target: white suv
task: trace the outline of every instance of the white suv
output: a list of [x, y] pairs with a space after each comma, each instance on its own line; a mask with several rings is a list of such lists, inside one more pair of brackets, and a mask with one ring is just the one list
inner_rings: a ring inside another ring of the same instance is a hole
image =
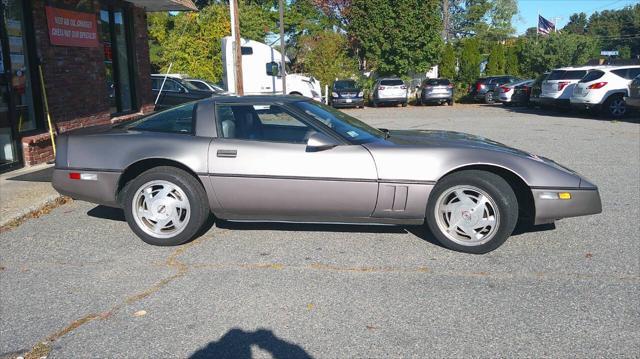
[[378, 107], [379, 104], [400, 104], [404, 107], [406, 107], [408, 102], [408, 90], [406, 84], [400, 78], [384, 78], [379, 80], [378, 80], [374, 87], [372, 97], [372, 103], [374, 107]]
[[586, 75], [588, 71], [601, 67], [602, 66], [587, 66], [583, 67], [569, 67], [554, 69], [542, 83], [539, 101], [542, 106], [570, 106], [570, 99], [576, 84]]
[[627, 111], [627, 107], [625, 103], [624, 97], [629, 95], [629, 86], [633, 79], [640, 74], [640, 66], [615, 66], [591, 71], [583, 78], [579, 82], [576, 86], [570, 99], [572, 107], [584, 109], [604, 110], [607, 115], [614, 117], [621, 117], [625, 115]]

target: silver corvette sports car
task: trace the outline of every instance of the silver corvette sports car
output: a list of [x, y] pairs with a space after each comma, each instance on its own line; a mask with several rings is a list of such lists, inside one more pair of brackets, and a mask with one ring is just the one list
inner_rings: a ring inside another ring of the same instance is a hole
[[209, 218], [232, 220], [363, 223], [410, 225], [427, 224], [436, 239], [448, 248], [469, 253], [485, 253], [498, 247], [511, 235], [518, 221], [528, 221], [534, 224], [550, 223], [561, 218], [601, 213], [601, 203], [597, 187], [576, 173], [550, 160], [472, 135], [440, 131], [393, 131], [373, 128], [337, 110], [296, 96], [248, 96], [244, 97], [216, 97], [186, 104], [121, 125], [80, 130], [59, 137], [53, 185], [60, 193], [81, 200], [122, 208], [132, 230], [147, 243], [158, 245], [179, 245], [196, 237]]

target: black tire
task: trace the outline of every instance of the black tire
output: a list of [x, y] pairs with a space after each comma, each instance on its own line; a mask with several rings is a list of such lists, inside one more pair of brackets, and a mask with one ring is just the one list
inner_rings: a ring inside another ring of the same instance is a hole
[[495, 102], [494, 95], [492, 91], [488, 91], [487, 93], [486, 91], [484, 98], [484, 102], [487, 104], [492, 104]]
[[400, 105], [403, 107], [407, 107], [408, 106], [408, 102], [404, 101], [406, 102], [404, 102]]
[[[439, 181], [431, 192], [427, 205], [426, 220], [428, 226], [435, 238], [445, 247], [457, 251], [474, 254], [483, 254], [495, 250], [504, 243], [513, 232], [518, 220], [518, 205], [517, 198], [512, 188], [502, 177], [489, 172], [477, 170], [465, 170], [448, 175]], [[492, 199], [496, 206], [499, 214], [498, 219], [498, 224], [493, 235], [485, 242], [472, 245], [463, 245], [447, 237], [441, 229], [436, 218], [436, 203], [442, 194], [456, 186], [472, 186], [483, 191]]]
[[628, 112], [628, 108], [626, 104], [622, 95], [618, 94], [609, 97], [604, 103], [603, 109], [603, 113], [607, 116], [613, 118], [623, 118], [626, 114]]
[[[200, 231], [211, 215], [206, 193], [202, 185], [195, 177], [183, 170], [175, 167], [165, 166], [158, 166], [144, 172], [127, 183], [123, 189], [123, 204], [125, 217], [132, 231], [145, 242], [152, 245], [161, 246], [176, 246], [190, 241], [201, 235]], [[133, 202], [137, 191], [144, 185], [154, 180], [160, 180], [168, 182], [180, 188], [184, 193], [189, 201], [190, 213], [190, 217], [183, 230], [173, 237], [163, 238], [156, 237], [144, 231], [137, 223], [133, 213]]]
[[452, 100], [448, 100], [447, 102], [448, 106], [452, 106], [454, 105], [454, 101]]
[[417, 97], [416, 98], [416, 104], [417, 106], [421, 106], [423, 105], [422, 98], [421, 96]]
[[374, 99], [372, 102], [373, 107], [376, 108], [379, 106], [376, 100]]

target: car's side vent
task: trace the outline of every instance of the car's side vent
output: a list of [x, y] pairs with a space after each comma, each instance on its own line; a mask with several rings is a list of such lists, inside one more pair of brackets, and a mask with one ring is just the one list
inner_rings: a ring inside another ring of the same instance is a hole
[[406, 186], [381, 185], [379, 191], [380, 191], [379, 195], [377, 208], [384, 211], [405, 211], [407, 203], [408, 187]]

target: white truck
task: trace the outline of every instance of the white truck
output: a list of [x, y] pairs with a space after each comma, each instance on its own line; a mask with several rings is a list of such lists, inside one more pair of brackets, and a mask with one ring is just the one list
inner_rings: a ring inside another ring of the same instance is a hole
[[[286, 76], [286, 94], [303, 96], [311, 98], [317, 101], [322, 101], [320, 83], [316, 79], [300, 74], [290, 74], [287, 68], [281, 69], [281, 53], [266, 44], [257, 41], [241, 39], [242, 66], [244, 95], [271, 94], [283, 94], [281, 75]], [[236, 93], [236, 85], [233, 58], [233, 38], [229, 36], [222, 39], [223, 82], [227, 92]], [[289, 64], [289, 59], [285, 57], [285, 62]]]

